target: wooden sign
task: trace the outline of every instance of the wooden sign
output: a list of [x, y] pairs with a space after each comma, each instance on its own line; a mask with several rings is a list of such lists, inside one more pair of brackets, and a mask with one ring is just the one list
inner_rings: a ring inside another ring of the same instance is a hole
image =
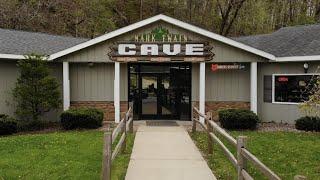
[[119, 43], [111, 47], [111, 51], [109, 54], [110, 58], [115, 61], [120, 61], [120, 59], [123, 63], [125, 59], [130, 60], [130, 58], [134, 58], [138, 61], [155, 61], [153, 62], [182, 61], [195, 62], [212, 60], [214, 55], [211, 51], [213, 48], [206, 42], [198, 42], [166, 43], [168, 42], [162, 43], [158, 42], [158, 43], [131, 42], [119, 42]]

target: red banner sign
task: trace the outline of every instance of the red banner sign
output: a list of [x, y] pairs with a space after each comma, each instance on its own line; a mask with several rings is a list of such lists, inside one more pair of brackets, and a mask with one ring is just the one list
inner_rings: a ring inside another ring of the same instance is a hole
[[245, 66], [240, 64], [234, 64], [230, 65], [222, 64], [212, 64], [211, 66], [211, 70], [214, 72], [218, 70], [240, 70], [245, 69]]

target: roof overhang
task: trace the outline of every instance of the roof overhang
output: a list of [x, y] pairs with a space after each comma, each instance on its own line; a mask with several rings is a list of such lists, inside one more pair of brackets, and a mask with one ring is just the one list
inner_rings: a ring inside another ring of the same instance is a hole
[[17, 60], [21, 59], [25, 59], [25, 56], [23, 55], [7, 54], [0, 54], [0, 59], [13, 59]]
[[297, 56], [281, 57], [276, 57], [275, 61], [276, 60], [278, 62], [296, 62], [311, 61], [320, 61], [320, 55], [313, 55], [311, 56]]
[[257, 49], [244, 44], [238, 42], [226, 37], [222, 36], [201, 28], [195, 26], [173, 18], [160, 14], [127, 26], [111, 32], [85, 42], [72, 47], [50, 55], [49, 60], [53, 60], [74, 52], [78, 51], [85, 48], [99, 43], [118, 36], [131, 31], [142, 27], [155, 22], [159, 21], [163, 21], [181, 28], [201, 35], [224, 43], [251, 53], [262, 57], [271, 60], [275, 60], [275, 56], [266, 52]]

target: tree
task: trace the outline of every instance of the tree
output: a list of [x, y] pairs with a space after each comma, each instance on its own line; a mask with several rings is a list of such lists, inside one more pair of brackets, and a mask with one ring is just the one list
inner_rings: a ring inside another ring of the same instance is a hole
[[13, 95], [16, 105], [16, 113], [19, 118], [24, 121], [31, 122], [39, 121], [42, 115], [47, 112], [51, 110], [59, 108], [61, 104], [59, 85], [55, 77], [50, 76], [49, 68], [45, 57], [40, 55], [30, 54], [25, 59], [19, 60], [17, 65], [19, 69], [20, 75], [17, 80], [15, 88], [13, 90]]
[[[308, 116], [315, 116], [320, 117], [320, 76], [314, 74], [306, 87], [306, 90], [302, 93], [308, 95], [308, 97], [300, 106], [300, 110]], [[320, 67], [319, 65], [315, 73], [316, 74], [320, 71]]]
[[219, 33], [222, 35], [226, 36], [228, 35], [235, 20], [238, 16], [239, 12], [241, 9], [243, 5], [246, 0], [233, 0], [225, 1], [225, 3], [220, 2], [220, 0], [217, 0], [217, 5], [220, 12], [221, 18], [221, 24]]

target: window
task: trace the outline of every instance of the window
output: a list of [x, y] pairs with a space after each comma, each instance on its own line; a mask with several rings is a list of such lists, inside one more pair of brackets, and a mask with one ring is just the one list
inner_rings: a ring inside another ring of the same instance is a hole
[[317, 80], [320, 76], [320, 75], [316, 74], [301, 74], [297, 75], [287, 74], [276, 74], [278, 75], [273, 75], [273, 102], [278, 103], [300, 103], [306, 101], [311, 94], [311, 90], [317, 82]]

